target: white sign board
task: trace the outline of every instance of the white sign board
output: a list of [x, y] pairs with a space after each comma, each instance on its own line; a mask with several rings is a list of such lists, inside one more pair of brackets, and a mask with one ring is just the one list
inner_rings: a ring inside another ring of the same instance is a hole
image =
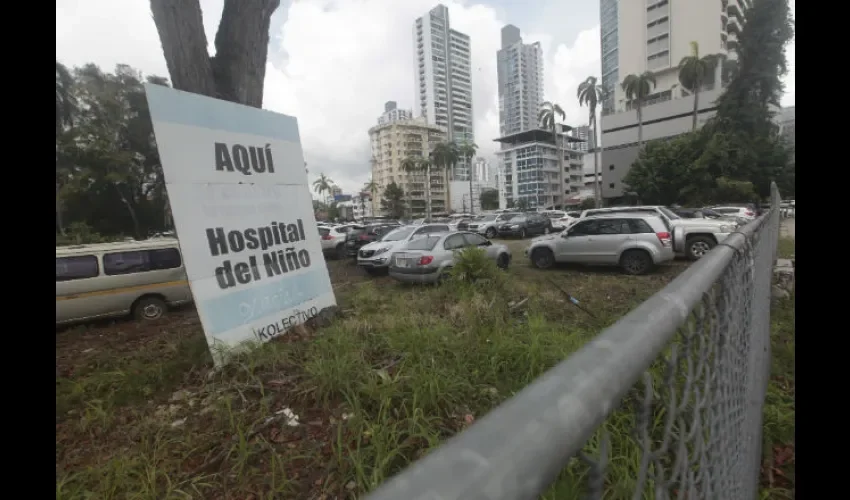
[[168, 195], [190, 285], [208, 343], [218, 364], [222, 361], [217, 355], [221, 348], [232, 348], [245, 341], [267, 341], [314, 316], [324, 308], [337, 305], [321, 248], [318, 230], [316, 226], [296, 118], [148, 83], [145, 88]]

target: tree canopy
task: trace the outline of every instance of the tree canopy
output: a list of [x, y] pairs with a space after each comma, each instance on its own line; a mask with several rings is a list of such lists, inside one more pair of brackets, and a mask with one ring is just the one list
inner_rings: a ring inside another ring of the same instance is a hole
[[643, 150], [623, 181], [646, 203], [664, 203], [699, 204], [715, 202], [751, 201], [755, 198], [768, 198], [771, 180], [777, 182], [781, 194], [794, 195], [795, 170], [791, 147], [782, 140], [774, 117], [783, 89], [781, 78], [787, 72], [784, 49], [794, 35], [787, 0], [757, 0], [745, 14], [744, 26], [738, 38], [737, 63], [725, 90], [716, 101], [717, 113], [700, 129], [669, 140], [652, 141]]

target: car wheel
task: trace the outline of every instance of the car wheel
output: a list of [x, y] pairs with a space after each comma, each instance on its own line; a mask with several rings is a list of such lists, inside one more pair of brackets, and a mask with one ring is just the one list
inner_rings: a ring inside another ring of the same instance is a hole
[[497, 266], [501, 269], [506, 270], [508, 269], [510, 263], [510, 259], [509, 255], [503, 253], [499, 255], [496, 262]]
[[138, 320], [151, 321], [159, 319], [164, 316], [167, 310], [167, 305], [162, 299], [151, 296], [140, 298], [134, 305], [132, 309], [133, 316]]
[[493, 228], [489, 228], [485, 231], [485, 235], [488, 239], [492, 239], [496, 237], [497, 233], [495, 229]]
[[531, 255], [531, 261], [533, 266], [539, 269], [547, 269], [553, 266], [555, 261], [553, 252], [547, 248], [538, 248], [533, 251]]
[[527, 235], [527, 232], [525, 228], [522, 228], [520, 231], [520, 239], [525, 239]]
[[712, 238], [705, 236], [695, 236], [687, 240], [686, 247], [687, 257], [691, 260], [697, 260], [701, 258], [712, 249], [716, 246], [716, 242]]
[[630, 250], [623, 253], [621, 257], [620, 264], [621, 269], [627, 274], [634, 275], [641, 275], [646, 273], [652, 268], [653, 264], [651, 256], [643, 250]]

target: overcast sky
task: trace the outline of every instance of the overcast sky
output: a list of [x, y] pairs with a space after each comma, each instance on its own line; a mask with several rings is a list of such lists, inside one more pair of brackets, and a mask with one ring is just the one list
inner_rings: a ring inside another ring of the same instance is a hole
[[[357, 191], [370, 176], [368, 128], [375, 124], [385, 101], [396, 100], [403, 109], [414, 106], [414, 56], [412, 28], [414, 20], [438, 4], [438, 0], [283, 0], [272, 19], [270, 48], [263, 107], [297, 117], [311, 180], [323, 172], [347, 192]], [[498, 129], [496, 58], [502, 25], [510, 23], [519, 27], [526, 42], [541, 41], [544, 51], [545, 96], [564, 107], [569, 124], [587, 123], [587, 108], [579, 108], [575, 96], [576, 86], [589, 75], [600, 76], [599, 1], [535, 0], [503, 0], [481, 1], [450, 0], [441, 2], [449, 7], [451, 27], [471, 36], [475, 134], [480, 153], [492, 160]], [[147, 0], [56, 0], [56, 58], [70, 67], [92, 62], [109, 71], [122, 62], [149, 74], [169, 76]], [[223, 0], [201, 0], [208, 39], [212, 42], [221, 13]], [[782, 105], [794, 105], [794, 43], [786, 51], [790, 67]], [[793, 14], [796, 0], [790, 0]]]

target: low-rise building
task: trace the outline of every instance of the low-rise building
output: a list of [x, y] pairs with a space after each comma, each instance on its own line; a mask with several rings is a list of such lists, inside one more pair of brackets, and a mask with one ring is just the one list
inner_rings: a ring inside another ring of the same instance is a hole
[[[558, 147], [555, 142], [555, 135], [550, 131], [539, 129], [532, 129], [496, 139], [503, 146], [496, 154], [499, 160], [499, 170], [503, 178], [504, 201], [508, 205], [515, 205], [522, 200], [529, 208], [545, 208], [559, 206], [571, 195], [571, 182], [581, 183], [583, 178], [582, 165], [582, 153], [573, 147], [583, 140], [562, 133], [558, 135]], [[563, 187], [561, 185], [558, 156], [560, 150], [564, 157]]]

